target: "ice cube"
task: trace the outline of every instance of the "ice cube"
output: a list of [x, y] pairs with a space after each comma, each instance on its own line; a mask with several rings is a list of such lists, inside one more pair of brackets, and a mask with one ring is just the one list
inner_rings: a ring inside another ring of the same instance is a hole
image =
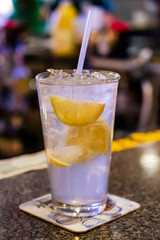
[[46, 70], [51, 73], [53, 76], [57, 76], [57, 75], [61, 77], [71, 76], [70, 75], [70, 74], [62, 70], [50, 69], [52, 68]]
[[106, 79], [105, 75], [104, 75], [101, 73], [97, 72], [93, 72], [93, 77], [94, 77], [100, 80], [105, 80]]

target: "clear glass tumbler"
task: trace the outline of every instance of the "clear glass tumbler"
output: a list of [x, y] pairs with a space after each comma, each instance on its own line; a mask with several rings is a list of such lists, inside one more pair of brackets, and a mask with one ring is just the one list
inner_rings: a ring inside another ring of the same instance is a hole
[[82, 74], [76, 75], [73, 70], [53, 70], [52, 73], [48, 72], [41, 73], [36, 76], [36, 80], [38, 93], [46, 155], [47, 159], [49, 180], [53, 206], [59, 213], [66, 215], [75, 217], [88, 216], [93, 216], [103, 211], [105, 207], [107, 199], [108, 179], [109, 175], [112, 141], [114, 122], [116, 101], [118, 84], [120, 77], [118, 73], [106, 71], [83, 70]]

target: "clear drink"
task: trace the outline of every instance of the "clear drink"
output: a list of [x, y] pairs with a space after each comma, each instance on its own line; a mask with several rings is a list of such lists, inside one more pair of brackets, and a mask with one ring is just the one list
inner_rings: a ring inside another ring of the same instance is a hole
[[48, 166], [48, 170], [51, 194], [54, 208], [60, 213], [71, 216], [92, 216], [101, 212], [105, 208], [107, 197], [108, 180], [110, 164], [111, 150], [111, 145], [113, 133], [114, 120], [116, 100], [119, 75], [116, 73], [105, 71], [85, 71], [80, 75], [75, 75], [72, 70], [62, 71], [54, 70], [52, 74], [48, 72], [40, 74], [36, 77], [44, 139]]

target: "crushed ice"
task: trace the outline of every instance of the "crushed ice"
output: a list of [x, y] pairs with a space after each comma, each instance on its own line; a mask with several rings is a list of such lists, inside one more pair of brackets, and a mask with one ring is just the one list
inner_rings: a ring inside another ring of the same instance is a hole
[[57, 76], [58, 75], [64, 77], [71, 75], [70, 74], [62, 70], [51, 69], [47, 69], [47, 71], [51, 73], [53, 76]]
[[[52, 68], [46, 70], [52, 74], [52, 76], [56, 76], [58, 75], [62, 77], [75, 77], [80, 79], [89, 78], [87, 79], [92, 79], [93, 77], [97, 79], [102, 80], [106, 79], [105, 75], [99, 72], [91, 72], [88, 70], [83, 70], [83, 74], [79, 75], [76, 74], [76, 69], [74, 69], [72, 73], [66, 72], [63, 70], [50, 69]], [[108, 73], [111, 74], [113, 73]]]

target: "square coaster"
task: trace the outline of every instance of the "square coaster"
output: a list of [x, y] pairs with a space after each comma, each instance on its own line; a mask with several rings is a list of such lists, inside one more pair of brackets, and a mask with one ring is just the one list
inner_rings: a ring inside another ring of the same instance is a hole
[[91, 217], [76, 217], [78, 218], [61, 215], [54, 210], [53, 209], [51, 199], [51, 194], [48, 194], [43, 196], [24, 203], [19, 206], [20, 210], [21, 210], [28, 213], [32, 215], [40, 218], [46, 221], [68, 230], [73, 232], [80, 233], [85, 232], [96, 227], [114, 220], [127, 214], [139, 208], [140, 208], [140, 204], [118, 196], [110, 194], [108, 194], [108, 197], [105, 210], [101, 213], [95, 216]]

